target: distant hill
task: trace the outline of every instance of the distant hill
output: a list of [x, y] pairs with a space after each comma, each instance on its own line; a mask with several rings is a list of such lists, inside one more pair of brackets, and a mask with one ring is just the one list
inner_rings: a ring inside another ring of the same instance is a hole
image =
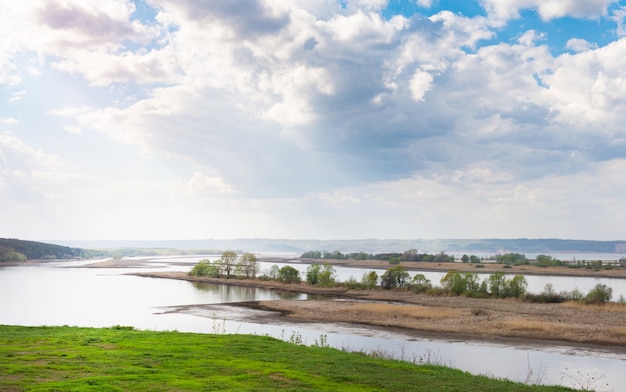
[[192, 249], [223, 249], [242, 250], [254, 252], [301, 253], [312, 250], [350, 252], [367, 252], [371, 253], [394, 252], [400, 252], [411, 249], [415, 249], [427, 253], [443, 252], [451, 253], [455, 252], [464, 253], [505, 253], [509, 252], [524, 253], [626, 253], [626, 241], [601, 241], [557, 239], [444, 239], [388, 240], [373, 239], [351, 240], [301, 240], [279, 239], [243, 239], [221, 240], [210, 239], [200, 240], [138, 241], [54, 241], [71, 246], [95, 249], [128, 248], [163, 248], [187, 250]]
[[8, 239], [0, 238], [0, 262], [13, 261], [21, 261], [35, 259], [65, 259], [69, 258], [82, 257], [83, 253], [83, 249], [72, 248], [64, 246], [32, 241], [28, 241], [16, 239]]

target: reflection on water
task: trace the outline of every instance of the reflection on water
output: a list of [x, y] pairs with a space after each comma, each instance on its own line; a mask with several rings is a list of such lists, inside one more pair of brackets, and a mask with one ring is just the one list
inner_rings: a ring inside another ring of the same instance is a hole
[[220, 297], [223, 300], [220, 302], [238, 302], [253, 299], [257, 300], [270, 299], [288, 299], [290, 300], [309, 299], [307, 294], [303, 294], [295, 292], [278, 292], [273, 295], [267, 295], [273, 291], [265, 289], [241, 286], [235, 286], [196, 282], [190, 282], [198, 290], [209, 292]]
[[[471, 341], [448, 341], [432, 339], [418, 334], [410, 335], [393, 330], [344, 324], [296, 323], [284, 318], [275, 318], [277, 314], [226, 305], [235, 302], [282, 299], [308, 299], [308, 295], [279, 292], [256, 288], [198, 283], [165, 279], [144, 278], [122, 274], [135, 271], [146, 271], [145, 267], [134, 269], [109, 269], [63, 268], [67, 266], [79, 266], [81, 262], [57, 264], [49, 264], [37, 266], [0, 267], [0, 324], [23, 325], [68, 325], [98, 327], [107, 327], [113, 325], [131, 325], [141, 329], [212, 333], [219, 332], [267, 335], [287, 340], [295, 333], [300, 334], [305, 345], [315, 344], [323, 334], [330, 346], [356, 351], [388, 353], [396, 357], [414, 361], [429, 359], [475, 373], [526, 381], [530, 368], [535, 375], [541, 374], [539, 382], [576, 386], [568, 375], [576, 377], [603, 377], [601, 382], [609, 384], [603, 390], [626, 391], [623, 381], [623, 372], [626, 356], [594, 350], [584, 350], [568, 347], [549, 347], [533, 346], [515, 347]], [[172, 267], [160, 265], [155, 270], [171, 269]], [[363, 275], [353, 271], [354, 276]]]

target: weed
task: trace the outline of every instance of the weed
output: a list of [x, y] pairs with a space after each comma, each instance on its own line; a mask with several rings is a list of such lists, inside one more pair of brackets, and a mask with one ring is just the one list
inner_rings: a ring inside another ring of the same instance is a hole
[[565, 384], [570, 384], [574, 388], [579, 390], [601, 392], [606, 391], [610, 391], [609, 384], [602, 381], [605, 377], [604, 375], [600, 375], [596, 373], [584, 373], [579, 370], [575, 372], [571, 372], [566, 367], [565, 370], [561, 372], [561, 381]]

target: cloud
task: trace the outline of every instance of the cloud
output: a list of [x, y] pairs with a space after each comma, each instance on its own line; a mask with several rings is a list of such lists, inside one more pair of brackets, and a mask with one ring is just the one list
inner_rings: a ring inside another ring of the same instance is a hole
[[[92, 84], [105, 86], [121, 80], [171, 82], [152, 90], [149, 96], [127, 107], [94, 109], [77, 115], [78, 124], [68, 129], [95, 130], [148, 152], [174, 155], [196, 163], [242, 195], [303, 194], [336, 185], [354, 186], [369, 181], [408, 177], [427, 170], [459, 169], [476, 163], [476, 157], [505, 161], [502, 165], [518, 178], [532, 178], [564, 170], [577, 170], [598, 155], [601, 148], [592, 147], [582, 156], [568, 158], [569, 150], [590, 141], [577, 118], [586, 117], [587, 124], [609, 114], [620, 104], [620, 85], [595, 87], [599, 94], [592, 103], [588, 99], [589, 84], [582, 82], [595, 73], [579, 68], [585, 53], [554, 58], [542, 44], [542, 35], [530, 29], [515, 43], [476, 47], [476, 42], [493, 37], [484, 18], [467, 18], [445, 11], [428, 18], [419, 17], [384, 20], [366, 4], [322, 20], [306, 9], [252, 2], [250, 11], [240, 13], [243, 2], [204, 4], [159, 2], [160, 16], [178, 28], [168, 38], [168, 44], [158, 50], [134, 55], [107, 53], [103, 59], [87, 51], [80, 62], [78, 54], [56, 64], [62, 70], [85, 73]], [[618, 43], [603, 55], [619, 64]], [[141, 62], [150, 56], [158, 66], [142, 71]], [[621, 74], [615, 69], [608, 77], [619, 80]], [[573, 5], [566, 12], [575, 13]]]
[[535, 10], [543, 20], [548, 21], [556, 18], [567, 17], [590, 19], [595, 19], [607, 15], [609, 7], [615, 0], [590, 0], [586, 1], [568, 0], [481, 0], [481, 3], [488, 13], [490, 19], [497, 24], [502, 24], [511, 19], [516, 19], [520, 17], [520, 10]]
[[[546, 233], [558, 231], [557, 222], [573, 222], [561, 209], [550, 211], [555, 205], [592, 210], [576, 192], [576, 179], [608, 192], [606, 197], [594, 189], [594, 197], [621, 211], [616, 196], [625, 157], [626, 38], [599, 47], [583, 38], [571, 38], [565, 46], [570, 52], [554, 56], [549, 34], [525, 27], [512, 41], [498, 42], [498, 28], [525, 10], [535, 10], [546, 22], [558, 17], [595, 18], [606, 15], [611, 1], [482, 1], [489, 15], [470, 17], [444, 10], [428, 17], [422, 15], [382, 17], [387, 1], [349, 1], [342, 4], [320, 0], [275, 1], [247, 0], [201, 2], [153, 0], [155, 19], [139, 18], [131, 1], [52, 2], [4, 2], [8, 22], [0, 27], [0, 33], [15, 37], [11, 44], [0, 43], [0, 81], [13, 111], [1, 116], [2, 125], [20, 125], [24, 137], [2, 136], [0, 160], [5, 197], [8, 189], [30, 190], [32, 200], [43, 199], [50, 210], [64, 209], [55, 200], [70, 200], [79, 211], [96, 220], [102, 218], [89, 208], [116, 210], [115, 216], [104, 218], [113, 227], [115, 219], [142, 231], [140, 221], [165, 205], [172, 207], [165, 213], [179, 231], [198, 219], [195, 208], [204, 212], [202, 229], [211, 230], [206, 220], [229, 218], [245, 227], [245, 215], [271, 223], [276, 233], [288, 231], [291, 216], [300, 226], [309, 221], [338, 237], [349, 228], [340, 222], [360, 222], [352, 233], [368, 233], [370, 219], [381, 223], [388, 216], [403, 216], [402, 223], [383, 224], [376, 235], [410, 232], [423, 223], [443, 234], [451, 225], [467, 231], [474, 220], [489, 219], [501, 233], [515, 233], [515, 220], [530, 224], [531, 217], [552, 217], [555, 223], [546, 222]], [[45, 85], [50, 69], [74, 81], [78, 99], [41, 103], [35, 86]], [[98, 173], [92, 173], [67, 152], [83, 143], [103, 144], [103, 156], [118, 157]], [[166, 168], [168, 180], [145, 179], [143, 163], [154, 160]], [[47, 108], [34, 119], [23, 115], [34, 102]], [[157, 194], [143, 205], [137, 194]], [[56, 127], [41, 119], [54, 115]], [[612, 8], [610, 16], [619, 19], [621, 14]], [[259, 223], [249, 233], [264, 231]], [[125, 160], [135, 151], [138, 160]], [[115, 175], [115, 165], [126, 168]], [[603, 188], [602, 181], [617, 182]]]
[[583, 52], [588, 50], [597, 49], [597, 45], [593, 43], [587, 41], [583, 39], [577, 38], [573, 38], [568, 40], [566, 44], [566, 48], [571, 50], [575, 52]]
[[0, 117], [0, 123], [6, 125], [15, 125], [19, 124], [19, 121], [14, 118], [10, 117]]

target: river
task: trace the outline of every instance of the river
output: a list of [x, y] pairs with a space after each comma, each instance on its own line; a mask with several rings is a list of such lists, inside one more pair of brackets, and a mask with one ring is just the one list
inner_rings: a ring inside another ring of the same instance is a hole
[[[241, 333], [273, 336], [285, 340], [297, 340], [309, 345], [323, 341], [333, 347], [355, 351], [375, 352], [417, 362], [433, 362], [480, 374], [511, 379], [516, 381], [564, 385], [578, 387], [588, 386], [605, 391], [626, 391], [626, 378], [623, 372], [626, 356], [605, 351], [558, 346], [528, 345], [515, 347], [477, 341], [454, 341], [430, 339], [416, 334], [409, 334], [377, 328], [338, 323], [331, 324], [287, 323], [268, 316], [262, 323], [252, 316], [259, 316], [264, 312], [226, 305], [233, 302], [287, 298], [305, 300], [309, 297], [304, 294], [283, 294], [268, 290], [138, 277], [125, 274], [140, 271], [190, 270], [188, 263], [197, 261], [202, 257], [156, 258], [137, 268], [81, 268], [86, 262], [76, 261], [0, 268], [0, 324], [36, 326], [43, 325], [66, 325], [92, 327], [107, 327], [115, 325], [128, 325], [147, 330], [173, 330], [204, 333]], [[596, 281], [591, 278], [550, 278], [556, 290], [592, 287]], [[338, 268], [340, 280], [354, 275], [358, 280], [366, 270]], [[623, 280], [613, 279], [606, 282], [618, 296], [624, 294]], [[566, 279], [584, 279], [567, 285]], [[434, 283], [438, 283], [437, 276], [428, 274]], [[184, 305], [185, 311], [171, 312]], [[546, 277], [528, 277], [530, 287], [532, 279]]]

